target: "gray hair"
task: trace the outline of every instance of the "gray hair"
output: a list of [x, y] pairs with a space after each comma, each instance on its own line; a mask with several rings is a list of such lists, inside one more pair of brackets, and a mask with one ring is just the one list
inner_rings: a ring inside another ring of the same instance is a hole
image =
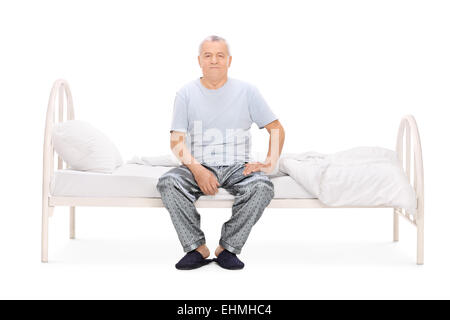
[[225, 39], [221, 37], [215, 35], [211, 35], [206, 38], [200, 43], [199, 50], [199, 56], [201, 53], [202, 47], [204, 43], [204, 42], [209, 41], [223, 41], [227, 47], [228, 55], [231, 56], [230, 48], [229, 45]]

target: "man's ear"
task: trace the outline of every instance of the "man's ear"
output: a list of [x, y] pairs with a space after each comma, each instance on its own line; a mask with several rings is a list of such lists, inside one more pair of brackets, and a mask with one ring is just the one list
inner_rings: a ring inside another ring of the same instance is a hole
[[232, 59], [232, 56], [229, 56], [228, 59], [228, 67], [230, 67]]
[[200, 60], [200, 56], [198, 56], [198, 62], [200, 67], [201, 67]]

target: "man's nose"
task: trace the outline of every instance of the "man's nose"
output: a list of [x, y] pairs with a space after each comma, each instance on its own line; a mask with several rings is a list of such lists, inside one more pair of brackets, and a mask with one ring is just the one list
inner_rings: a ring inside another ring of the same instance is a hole
[[216, 57], [214, 56], [212, 56], [212, 61], [211, 59], [212, 63], [216, 63]]

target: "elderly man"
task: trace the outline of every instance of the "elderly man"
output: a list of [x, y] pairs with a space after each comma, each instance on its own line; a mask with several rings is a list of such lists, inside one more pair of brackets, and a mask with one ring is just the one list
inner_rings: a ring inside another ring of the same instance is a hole
[[[227, 42], [222, 37], [210, 36], [200, 44], [198, 60], [203, 76], [187, 84], [176, 93], [171, 128], [171, 149], [182, 164], [178, 167], [171, 169], [160, 177], [157, 186], [165, 206], [169, 212], [182, 246], [186, 254], [174, 267], [185, 270], [198, 268], [215, 260], [223, 268], [234, 270], [244, 268], [244, 263], [237, 258], [249, 235], [250, 231], [274, 196], [274, 187], [267, 174], [273, 171], [280, 156], [284, 140], [284, 129], [259, 92], [257, 88], [247, 83], [227, 76], [232, 59]], [[216, 195], [220, 186], [235, 196], [231, 218], [223, 224], [219, 244], [215, 251], [216, 259], [207, 259], [211, 253], [206, 245], [205, 237], [200, 227], [200, 216], [194, 204], [201, 195]], [[249, 156], [251, 145], [250, 127], [254, 121], [260, 129], [266, 128], [270, 135], [269, 148], [265, 163], [251, 162]]]

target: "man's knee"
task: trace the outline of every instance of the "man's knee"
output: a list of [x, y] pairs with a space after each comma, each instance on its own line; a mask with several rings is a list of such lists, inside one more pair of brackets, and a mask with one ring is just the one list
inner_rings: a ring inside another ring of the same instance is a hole
[[266, 198], [264, 199], [272, 200], [274, 197], [274, 187], [273, 183], [269, 180], [258, 180], [252, 184], [252, 192], [256, 195], [261, 198]]
[[171, 176], [166, 176], [168, 177], [162, 177], [159, 179], [156, 187], [158, 191], [162, 194], [168, 190], [174, 189], [177, 182], [176, 183], [176, 178], [175, 178]]

